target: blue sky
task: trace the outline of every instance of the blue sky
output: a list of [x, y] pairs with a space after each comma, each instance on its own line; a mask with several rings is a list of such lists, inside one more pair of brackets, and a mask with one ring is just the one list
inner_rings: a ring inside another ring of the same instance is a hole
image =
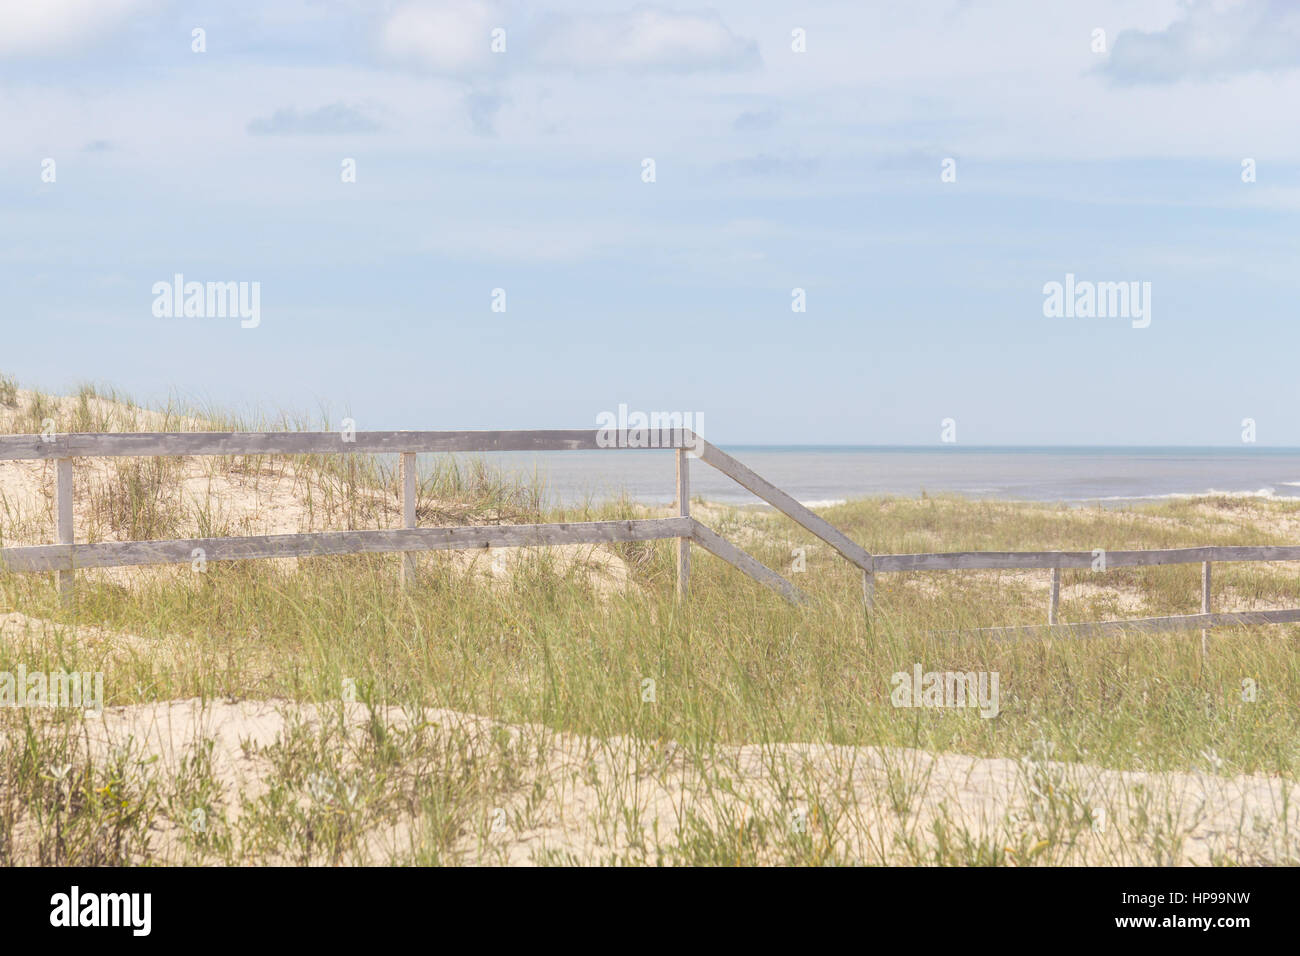
[[[0, 370], [42, 389], [105, 382], [146, 401], [180, 396], [236, 406], [351, 413], [360, 428], [585, 427], [616, 406], [702, 414], [706, 436], [723, 443], [934, 444], [951, 417], [961, 444], [1240, 444], [1242, 418], [1255, 418], [1260, 445], [1300, 445], [1298, 217], [1300, 202], [1300, 5], [1277, 2], [1014, 2], [621, 4], [598, 3], [78, 0], [0, 1], [0, 283]], [[1126, 318], [1045, 318], [1043, 286], [1070, 273], [1083, 280], [1151, 282], [1151, 326], [1135, 329]], [[179, 273], [188, 280], [261, 283], [261, 325], [245, 330], [236, 318], [155, 318], [152, 286]], [[806, 290], [807, 312], [791, 312], [792, 288]], [[341, 182], [343, 159], [356, 160], [356, 183]], [[956, 160], [956, 182], [940, 181], [945, 158]], [[506, 289], [506, 312], [490, 309], [495, 288]], [[655, 160], [656, 182], [642, 182], [643, 159]], [[505, 53], [491, 52], [494, 29], [505, 30]], [[55, 159], [56, 181], [42, 182], [43, 160]], [[1255, 160], [1256, 182], [1241, 181], [1245, 158]], [[207, 51], [193, 52], [193, 29], [202, 28]]]

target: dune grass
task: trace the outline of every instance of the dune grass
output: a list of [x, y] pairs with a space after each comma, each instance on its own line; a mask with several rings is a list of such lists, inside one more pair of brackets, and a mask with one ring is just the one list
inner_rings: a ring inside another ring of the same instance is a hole
[[[1193, 765], [1202, 751], [1213, 747], [1231, 772], [1294, 773], [1300, 753], [1300, 676], [1294, 625], [1212, 631], [1210, 658], [1202, 660], [1198, 633], [994, 641], [955, 633], [967, 627], [1043, 622], [1046, 592], [1020, 575], [975, 572], [881, 575], [874, 614], [865, 615], [856, 573], [826, 549], [787, 529], [786, 536], [809, 550], [807, 572], [791, 577], [813, 597], [809, 607], [791, 607], [707, 555], [695, 553], [691, 600], [678, 606], [672, 595], [674, 567], [668, 542], [624, 546], [637, 588], [615, 597], [596, 594], [578, 571], [558, 574], [543, 550], [536, 553], [503, 586], [475, 586], [448, 563], [423, 557], [418, 588], [398, 588], [395, 556], [304, 559], [294, 571], [259, 563], [211, 564], [202, 575], [158, 575], [130, 587], [82, 582], [73, 608], [61, 606], [49, 579], [31, 574], [0, 579], [0, 602], [69, 627], [88, 622], [187, 650], [185, 654], [115, 663], [109, 684], [110, 704], [185, 697], [281, 697], [313, 701], [335, 700], [343, 677], [354, 679], [378, 700], [446, 707], [599, 736], [623, 734], [740, 743], [766, 740], [898, 745], [994, 756], [1018, 756], [1044, 735], [1060, 756], [1117, 768], [1171, 769]], [[1001, 717], [989, 721], [972, 712], [919, 716], [890, 705], [888, 676], [916, 663], [928, 670], [998, 671], [1001, 681]], [[1136, 588], [1152, 613], [1187, 613], [1199, 605], [1198, 567], [1108, 571], [1105, 586]], [[1216, 585], [1271, 604], [1294, 603], [1300, 573], [1225, 565]], [[1065, 620], [1088, 620], [1117, 609], [1105, 597], [1062, 602]], [[749, 542], [750, 551], [776, 565], [789, 549], [774, 540]], [[82, 671], [102, 669], [69, 642], [64, 666]], [[658, 707], [641, 707], [640, 684], [649, 677], [658, 683]], [[1240, 700], [1246, 677], [1259, 685], [1256, 702]], [[855, 536], [853, 508], [838, 523]], [[1023, 547], [1045, 547], [1041, 537], [1027, 537]], [[1063, 575], [1066, 595], [1073, 580], [1091, 572]]]
[[[1216, 629], [1203, 659], [1198, 633], [996, 641], [955, 633], [972, 627], [1045, 621], [1047, 572], [945, 572], [880, 575], [873, 614], [863, 610], [859, 572], [781, 516], [762, 511], [710, 508], [707, 523], [808, 592], [810, 604], [794, 608], [696, 548], [690, 601], [674, 600], [672, 542], [616, 545], [632, 583], [618, 594], [600, 593], [579, 565], [561, 569], [545, 549], [532, 552], [505, 581], [489, 586], [439, 555], [421, 556], [418, 586], [398, 587], [398, 555], [305, 559], [292, 566], [256, 561], [143, 574], [130, 585], [83, 579], [70, 606], [60, 603], [51, 576], [0, 574], [0, 608], [52, 623], [41, 641], [0, 642], [0, 669], [103, 671], [108, 707], [188, 698], [287, 701], [320, 706], [320, 722], [289, 727], [282, 741], [261, 753], [270, 783], [257, 797], [223, 794], [198, 740], [179, 773], [134, 764], [130, 747], [96, 762], [77, 746], [79, 716], [21, 711], [0, 712], [0, 861], [120, 863], [154, 859], [148, 836], [165, 823], [183, 835], [166, 861], [365, 862], [378, 834], [406, 819], [399, 862], [506, 861], [496, 825], [525, 826], [560, 786], [539, 756], [562, 734], [630, 741], [617, 759], [641, 768], [687, 767], [704, 788], [696, 804], [682, 807], [672, 833], [639, 830], [643, 795], [592, 770], [610, 863], [880, 862], [977, 864], [1077, 862], [1097, 808], [1070, 789], [1068, 767], [1266, 775], [1294, 783], [1300, 760], [1300, 627], [1282, 626]], [[1124, 509], [1091, 509], [925, 497], [861, 500], [822, 511], [827, 519], [875, 553], [980, 549], [1078, 549], [1293, 543], [1300, 509], [1287, 502], [1199, 499]], [[841, 794], [763, 750], [775, 786], [767, 801], [735, 800], [735, 747], [802, 743], [1009, 757], [1023, 768], [1029, 810], [978, 831], [940, 812], [922, 821], [913, 804], [925, 789], [925, 768], [890, 750], [878, 799], [896, 829], [887, 837]], [[616, 501], [557, 511], [529, 476], [501, 475], [484, 460], [429, 461], [421, 486], [420, 523], [597, 519], [639, 513], [633, 502]], [[1063, 621], [1198, 611], [1198, 566], [1063, 573]], [[168, 467], [126, 463], [101, 515], [105, 534], [154, 538], [204, 521], [196, 506], [167, 498]], [[927, 671], [997, 672], [1001, 712], [990, 720], [971, 709], [902, 709], [890, 703], [891, 675], [919, 664]], [[361, 456], [291, 462], [326, 478], [333, 510], [375, 527], [398, 490], [392, 469]], [[1128, 822], [1090, 861], [1152, 863], [1178, 859], [1182, 807], [1135, 805], [1128, 791], [1109, 812]], [[1216, 565], [1216, 606], [1297, 606], [1300, 568], [1294, 565]], [[426, 707], [482, 715], [519, 729], [514, 737], [397, 724], [391, 713], [420, 714]], [[1285, 805], [1260, 861], [1300, 863]], [[137, 637], [133, 647], [77, 639], [86, 626]], [[367, 715], [350, 731], [341, 701], [351, 687]], [[286, 463], [230, 460], [212, 468], [279, 467]], [[541, 849], [536, 862], [571, 862], [562, 852]], [[805, 549], [806, 571], [791, 571], [795, 548]], [[88, 423], [106, 425], [87, 397]]]

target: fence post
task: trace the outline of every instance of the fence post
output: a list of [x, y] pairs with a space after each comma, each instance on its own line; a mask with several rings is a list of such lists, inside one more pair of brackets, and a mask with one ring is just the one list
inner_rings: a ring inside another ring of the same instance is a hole
[[[416, 528], [416, 501], [417, 493], [416, 470], [416, 453], [403, 452], [401, 456], [402, 499], [403, 513], [403, 527], [409, 529]], [[402, 556], [401, 576], [400, 580], [403, 587], [414, 585], [416, 575], [416, 554], [412, 552], [404, 552]]]
[[[689, 464], [688, 449], [678, 448], [676, 452], [676, 474], [677, 512], [680, 517], [690, 517], [689, 492]], [[676, 557], [677, 573], [676, 592], [678, 600], [686, 600], [689, 590], [690, 562], [690, 537], [679, 537], [677, 541]]]
[[1051, 579], [1049, 609], [1049, 625], [1056, 625], [1059, 621], [1060, 572], [1060, 567], [1052, 567]]
[[[73, 476], [72, 458], [58, 458], [56, 462], [56, 503], [57, 531], [59, 543], [71, 545], [74, 541]], [[59, 570], [57, 574], [57, 583], [61, 598], [65, 603], [71, 599], [74, 586], [74, 570]]]
[[[1202, 567], [1202, 595], [1201, 610], [1203, 614], [1209, 614], [1211, 610], [1211, 583], [1212, 577], [1211, 562], [1205, 560]], [[1203, 658], [1208, 658], [1209, 642], [1209, 628], [1204, 628], [1201, 633], [1202, 641], [1202, 652]]]
[[873, 609], [874, 603], [875, 575], [874, 571], [863, 570], [862, 574], [863, 580], [863, 595], [865, 608], [868, 613]]

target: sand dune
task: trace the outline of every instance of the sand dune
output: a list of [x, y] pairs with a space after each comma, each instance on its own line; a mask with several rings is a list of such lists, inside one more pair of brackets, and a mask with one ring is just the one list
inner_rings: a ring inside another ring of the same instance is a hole
[[[510, 788], [475, 810], [485, 821], [485, 838], [468, 828], [456, 845], [462, 861], [498, 863], [652, 861], [656, 851], [645, 850], [646, 834], [657, 833], [658, 847], [676, 847], [698, 827], [740, 838], [746, 820], [765, 819], [770, 827], [788, 825], [825, 844], [826, 854], [847, 862], [882, 863], [914, 862], [943, 834], [985, 845], [1009, 863], [1047, 862], [1086, 864], [1149, 862], [1149, 843], [1164, 845], [1163, 864], [1205, 865], [1223, 857], [1246, 863], [1293, 863], [1300, 858], [1300, 787], [1273, 777], [1124, 772], [1053, 761], [992, 759], [891, 748], [795, 744], [717, 747], [705, 772], [675, 744], [557, 733], [538, 726], [509, 726], [475, 715], [431, 709], [417, 715], [394, 708], [378, 711], [381, 719], [396, 728], [424, 720], [443, 741], [454, 740], [490, 763], [505, 732], [526, 755]], [[192, 699], [109, 709], [86, 723], [90, 749], [101, 759], [130, 737], [143, 757], [159, 756], [161, 773], [177, 773], [182, 758], [205, 740], [213, 741], [211, 766], [225, 793], [224, 809], [237, 818], [242, 804], [264, 796], [273, 775], [263, 750], [284, 736], [288, 725], [300, 721], [314, 733], [324, 720], [344, 728], [337, 740], [340, 767], [348, 763], [349, 739], [362, 736], [372, 716], [362, 704], [313, 705], [282, 701], [202, 702]], [[360, 862], [401, 861], [419, 841], [419, 819], [406, 815], [368, 832]], [[156, 833], [158, 859], [178, 858], [178, 827]], [[1069, 800], [1072, 825], [1061, 831], [1059, 806]], [[774, 857], [783, 836], [768, 834]], [[303, 800], [321, 799], [304, 790]]]

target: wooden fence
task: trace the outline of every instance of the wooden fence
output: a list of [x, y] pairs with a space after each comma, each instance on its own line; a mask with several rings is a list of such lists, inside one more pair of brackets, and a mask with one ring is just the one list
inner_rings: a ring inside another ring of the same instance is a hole
[[[1266, 561], [1300, 561], [1300, 546], [1215, 546], [1179, 549], [1009, 552], [962, 552], [874, 555], [871, 580], [876, 572], [960, 570], [1051, 569], [1047, 625], [982, 628], [975, 632], [989, 637], [1012, 637], [1035, 633], [1080, 636], [1103, 636], [1135, 630], [1148, 631], [1202, 629], [1203, 648], [1208, 628], [1238, 624], [1270, 624], [1300, 622], [1300, 609], [1289, 609], [1223, 613], [1211, 613], [1212, 564], [1216, 562]], [[1097, 622], [1061, 623], [1059, 619], [1060, 569], [1090, 569], [1099, 572], [1120, 567], [1142, 567], [1201, 563], [1201, 613]]]
[[[61, 592], [70, 594], [77, 569], [188, 563], [201, 553], [205, 561], [396, 552], [403, 553], [402, 580], [409, 584], [414, 575], [416, 552], [676, 539], [677, 594], [688, 595], [692, 542], [795, 603], [806, 598], [791, 582], [700, 523], [690, 513], [689, 458], [696, 457], [741, 485], [826, 543], [862, 572], [863, 597], [870, 610], [877, 573], [953, 570], [1042, 569], [1052, 571], [1047, 625], [981, 628], [975, 632], [993, 637], [1045, 634], [1096, 636], [1132, 631], [1203, 629], [1226, 625], [1300, 622], [1300, 608], [1230, 613], [1211, 612], [1212, 563], [1242, 561], [1300, 561], [1300, 546], [1226, 547], [1124, 551], [963, 552], [873, 555], [833, 526], [731, 456], [686, 429], [607, 431], [583, 430], [327, 432], [233, 432], [100, 433], [0, 436], [0, 461], [52, 459], [56, 464], [57, 544], [0, 548], [0, 566], [12, 571], [57, 572]], [[81, 457], [278, 455], [388, 453], [400, 455], [403, 528], [158, 541], [77, 543], [74, 539], [72, 460]], [[648, 447], [669, 450], [676, 454], [676, 504], [673, 518], [496, 526], [416, 527], [416, 454], [427, 453], [611, 450]], [[1094, 569], [1100, 553], [1105, 569], [1193, 563], [1202, 564], [1202, 600], [1199, 614], [1081, 623], [1059, 622], [1060, 569]]]
[[[58, 544], [0, 548], [0, 567], [19, 572], [56, 572], [61, 593], [70, 595], [77, 569], [190, 563], [200, 554], [205, 561], [403, 552], [402, 580], [409, 584], [415, 573], [415, 553], [423, 551], [676, 539], [677, 594], [684, 598], [688, 592], [692, 541], [794, 603], [805, 597], [792, 583], [695, 520], [690, 513], [689, 458], [696, 457], [722, 472], [823, 540], [867, 574], [872, 558], [865, 550], [794, 499], [688, 429], [653, 429], [637, 431], [560, 430], [518, 431], [267, 432], [86, 433], [0, 436], [0, 460], [55, 460]], [[403, 527], [399, 529], [320, 532], [278, 535], [148, 541], [77, 543], [74, 538], [72, 461], [80, 457], [109, 457], [348, 454], [352, 453], [390, 453], [400, 455]], [[545, 524], [419, 528], [416, 519], [416, 455], [422, 453], [480, 453], [506, 451], [618, 450], [648, 447], [675, 451], [676, 457], [676, 515], [670, 518]]]

